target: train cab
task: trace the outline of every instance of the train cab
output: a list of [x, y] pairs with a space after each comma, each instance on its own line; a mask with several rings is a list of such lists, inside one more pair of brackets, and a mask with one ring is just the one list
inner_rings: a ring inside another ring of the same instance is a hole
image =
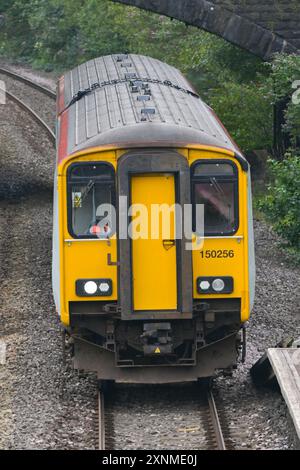
[[255, 269], [254, 260], [250, 166], [212, 110], [203, 102], [189, 83], [177, 69], [152, 58], [131, 54], [122, 54], [97, 58], [79, 66], [62, 76], [58, 85], [57, 120], [57, 162], [54, 180], [53, 276], [53, 291], [57, 312], [71, 344], [74, 368], [96, 371], [99, 379], [138, 383], [158, 383], [192, 381], [202, 377], [211, 377], [218, 369], [231, 369], [236, 363], [242, 344], [241, 337], [253, 306]]

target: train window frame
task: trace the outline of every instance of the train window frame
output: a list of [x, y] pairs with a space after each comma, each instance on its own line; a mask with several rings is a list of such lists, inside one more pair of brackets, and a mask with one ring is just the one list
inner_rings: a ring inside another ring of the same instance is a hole
[[[204, 225], [204, 236], [215, 236], [219, 237], [226, 236], [233, 236], [238, 231], [240, 223], [239, 210], [239, 173], [237, 165], [229, 159], [198, 159], [192, 163], [190, 168], [191, 182], [191, 192], [192, 214], [192, 230], [195, 234], [196, 228], [196, 222], [195, 199], [195, 184], [200, 181], [208, 181], [208, 178], [215, 176], [217, 181], [226, 182], [230, 182], [234, 183], [234, 195], [233, 199], [234, 203], [234, 225], [233, 229], [226, 231], [212, 232], [206, 231]], [[194, 176], [195, 168], [202, 164], [225, 164], [230, 165], [233, 169], [233, 175], [213, 175], [215, 174], [200, 176], [198, 175]]]
[[[72, 219], [72, 212], [73, 208], [72, 201], [72, 192], [70, 189], [74, 180], [72, 182], [72, 171], [77, 167], [81, 167], [91, 165], [100, 166], [107, 166], [111, 171], [112, 179], [106, 181], [111, 182], [112, 186], [112, 190], [111, 197], [112, 204], [116, 209], [116, 173], [115, 168], [110, 162], [102, 161], [85, 161], [83, 162], [75, 162], [70, 165], [67, 170], [66, 184], [67, 194], [67, 228], [70, 236], [74, 239], [84, 239], [86, 240], [93, 239], [91, 240], [98, 239], [97, 235], [88, 234], [86, 235], [78, 235], [74, 232], [73, 228]], [[99, 176], [99, 181], [101, 178]], [[85, 178], [88, 179], [88, 177]]]

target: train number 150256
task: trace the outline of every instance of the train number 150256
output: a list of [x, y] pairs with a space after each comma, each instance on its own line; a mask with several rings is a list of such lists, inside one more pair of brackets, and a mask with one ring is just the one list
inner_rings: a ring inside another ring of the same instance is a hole
[[233, 258], [235, 255], [234, 250], [205, 250], [200, 252], [200, 256], [203, 258]]

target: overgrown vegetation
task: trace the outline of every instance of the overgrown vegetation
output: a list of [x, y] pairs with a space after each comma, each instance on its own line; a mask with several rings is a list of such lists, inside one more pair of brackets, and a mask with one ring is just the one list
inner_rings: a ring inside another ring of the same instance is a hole
[[187, 75], [206, 102], [212, 106], [245, 154], [264, 149], [276, 160], [282, 160], [283, 152], [273, 145], [273, 113], [275, 105], [283, 116], [277, 131], [279, 135], [283, 130], [284, 144], [291, 148], [291, 155], [282, 162], [271, 161], [271, 185], [266, 200], [260, 204], [272, 222], [276, 219], [275, 228], [293, 244], [299, 248], [299, 197], [296, 174], [299, 182], [299, 167], [300, 105], [291, 97], [296, 93], [300, 100], [300, 95], [294, 88], [300, 78], [300, 55], [277, 55], [272, 63], [266, 64], [256, 57], [210, 34], [158, 15], [122, 5], [113, 4], [108, 0], [1, 0], [0, 12], [5, 18], [5, 23], [0, 30], [0, 54], [5, 57], [20, 59], [36, 67], [46, 70], [62, 71], [94, 57], [101, 55], [127, 51], [149, 55], [165, 61], [178, 67]]
[[300, 56], [283, 54], [275, 56], [275, 57], [272, 63], [267, 64], [270, 70], [270, 76], [267, 83], [271, 91], [272, 101], [272, 105], [282, 101], [285, 102], [286, 106], [284, 118], [283, 130], [290, 135], [292, 148], [296, 148], [300, 145], [299, 141], [300, 137]]
[[[196, 28], [187, 27], [182, 23], [137, 9], [115, 4], [107, 0], [5, 0], [1, 9], [6, 19], [5, 27], [0, 35], [0, 53], [9, 57], [21, 58], [34, 66], [49, 70], [53, 69], [61, 71], [99, 55], [128, 51], [149, 55], [165, 61], [178, 67], [188, 76], [205, 100], [213, 106], [233, 137], [245, 152], [261, 148], [272, 148], [272, 110], [269, 97], [266, 98], [262, 85], [269, 72], [260, 59], [227, 43], [220, 39]], [[249, 105], [253, 111], [249, 115]]]
[[271, 184], [269, 184], [267, 190], [269, 193], [258, 202], [258, 206], [264, 213], [266, 217], [272, 224], [275, 231], [288, 241], [289, 245], [300, 250], [300, 160], [299, 156], [288, 153], [283, 161], [269, 160], [269, 170], [271, 174]]

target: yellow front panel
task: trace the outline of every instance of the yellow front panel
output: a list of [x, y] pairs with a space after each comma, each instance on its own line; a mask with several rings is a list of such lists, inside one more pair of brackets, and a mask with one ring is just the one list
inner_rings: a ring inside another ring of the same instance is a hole
[[[227, 158], [237, 164], [239, 176], [239, 228], [234, 237], [206, 238], [201, 251], [197, 250], [192, 253], [193, 261], [193, 273], [194, 299], [209, 297], [196, 292], [196, 280], [198, 276], [232, 276], [234, 280], [234, 292], [223, 297], [241, 298], [241, 321], [249, 319], [248, 241], [247, 184], [247, 174], [243, 172], [237, 160], [227, 153], [222, 154], [219, 150], [189, 149], [188, 155], [190, 166], [195, 160], [204, 159]], [[59, 167], [58, 189], [60, 202], [61, 252], [61, 319], [65, 324], [69, 324], [69, 301], [76, 300], [89, 301], [89, 299], [77, 297], [75, 291], [75, 280], [81, 278], [90, 278], [107, 277], [113, 280], [113, 294], [108, 298], [91, 298], [95, 300], [117, 300], [117, 266], [107, 266], [107, 256], [110, 252], [113, 261], [117, 261], [117, 241], [112, 239], [110, 247], [106, 241], [66, 241], [72, 238], [67, 230], [66, 179], [66, 170], [71, 161], [110, 161], [115, 167], [117, 158], [123, 154], [123, 150], [118, 152], [111, 151], [95, 152], [91, 155], [80, 154], [68, 161], [66, 165]], [[177, 310], [177, 287], [176, 246], [167, 251], [162, 244], [162, 237], [157, 240], [135, 240], [132, 245], [132, 255], [134, 306], [135, 310]], [[135, 176], [132, 180], [132, 202], [143, 203], [148, 207], [152, 204], [174, 204], [175, 198], [174, 177], [171, 175], [149, 175]], [[221, 295], [210, 295], [209, 298], [221, 298]], [[225, 255], [233, 250], [233, 255]]]
[[[226, 297], [242, 297], [245, 284], [244, 279], [244, 240], [239, 238], [205, 238], [202, 249], [193, 251], [194, 290], [194, 298], [206, 297], [197, 293], [196, 286], [196, 280], [198, 276], [231, 276], [234, 280], [234, 290], [232, 294], [227, 294]], [[209, 297], [220, 298], [218, 294], [214, 295], [210, 294]]]
[[[132, 241], [133, 296], [134, 310], [177, 310], [177, 280], [176, 257], [176, 246], [166, 247], [163, 242], [162, 223], [160, 226], [157, 239], [151, 239], [151, 204], [167, 204], [171, 207], [175, 202], [175, 183], [174, 176], [169, 174], [156, 174], [152, 175], [141, 175], [132, 177], [131, 182], [131, 204], [143, 204], [147, 210], [148, 239], [144, 239], [140, 238]], [[175, 238], [174, 222], [175, 216], [171, 212], [170, 223], [170, 240]], [[137, 213], [132, 219], [133, 221], [141, 215]]]
[[[117, 270], [116, 266], [111, 266], [107, 264], [108, 254], [110, 254], [113, 261], [116, 261], [116, 238], [108, 243], [106, 240], [87, 241], [89, 240], [79, 241], [65, 242], [65, 284], [67, 295], [67, 301], [111, 300], [117, 300]], [[87, 298], [77, 296], [75, 290], [75, 284], [77, 279], [88, 279], [91, 278], [108, 278], [112, 280], [112, 296], [91, 297]]]
[[[118, 296], [117, 273], [117, 265], [108, 265], [108, 256], [109, 254], [112, 262], [117, 262], [117, 239], [113, 238], [109, 240], [74, 240], [68, 231], [67, 222], [67, 184], [66, 175], [68, 166], [72, 163], [77, 162], [103, 161], [107, 161], [115, 166], [115, 152], [99, 152], [93, 154], [92, 157], [88, 155], [84, 155], [69, 160], [64, 168], [60, 169], [61, 171], [59, 186], [61, 201], [61, 214], [60, 223], [63, 228], [61, 235], [61, 251], [62, 255], [61, 284], [61, 319], [64, 324], [69, 325], [69, 301], [75, 301], [88, 302], [92, 300], [103, 301], [108, 301], [117, 300]], [[94, 278], [108, 278], [112, 280], [112, 295], [108, 296], [94, 297], [80, 297], [76, 295], [76, 280], [81, 279], [91, 279]]]
[[[204, 238], [204, 243], [200, 250], [197, 249], [192, 252], [193, 266], [193, 296], [195, 299], [214, 298], [218, 299], [223, 298], [239, 298], [241, 301], [241, 320], [246, 321], [249, 317], [249, 292], [248, 269], [248, 231], [247, 194], [247, 174], [243, 172], [239, 164], [236, 159], [225, 155], [221, 156], [213, 152], [204, 151], [190, 150], [189, 155], [191, 164], [195, 161], [201, 161], [202, 158], [213, 160], [214, 159], [228, 159], [235, 163], [238, 169], [238, 195], [239, 217], [239, 226], [237, 232], [232, 236], [209, 236]], [[213, 276], [232, 276], [234, 284], [233, 293], [224, 295], [216, 294], [205, 295], [197, 293], [197, 278], [201, 276]]]

